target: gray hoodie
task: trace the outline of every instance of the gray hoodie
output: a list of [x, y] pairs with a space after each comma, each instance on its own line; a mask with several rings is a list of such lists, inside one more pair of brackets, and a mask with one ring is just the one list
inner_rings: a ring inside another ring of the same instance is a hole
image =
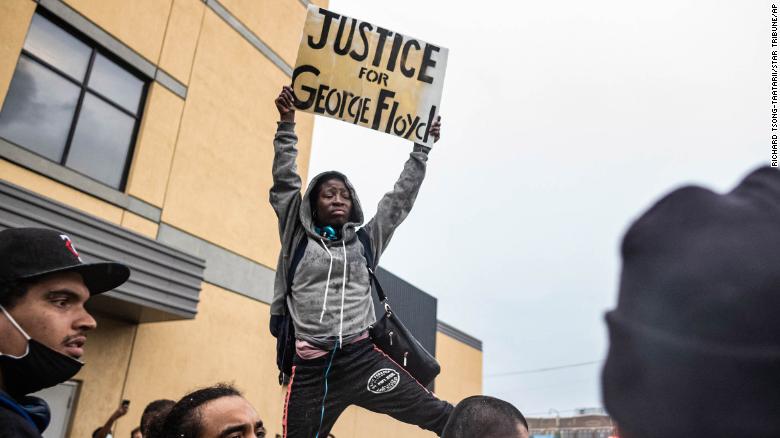
[[[297, 140], [293, 123], [280, 122], [274, 140], [273, 185], [270, 191], [270, 202], [278, 217], [281, 246], [277, 267], [271, 315], [282, 315], [289, 308], [298, 338], [309, 342], [318, 347], [330, 349], [339, 341], [346, 343], [366, 330], [375, 320], [371, 286], [362, 247], [356, 235], [356, 230], [363, 222], [363, 212], [354, 188], [347, 178], [337, 172], [326, 172], [313, 178], [305, 194], [301, 196], [302, 182], [296, 168]], [[416, 144], [394, 188], [380, 200], [376, 214], [364, 227], [370, 238], [376, 264], [397, 227], [410, 212], [425, 174], [428, 147]], [[349, 221], [343, 226], [338, 240], [329, 241], [315, 234], [309, 198], [312, 189], [323, 175], [334, 173], [342, 176], [352, 196], [352, 214]], [[309, 239], [305, 252], [296, 270], [291, 294], [285, 306], [287, 272], [295, 249], [302, 238]]]

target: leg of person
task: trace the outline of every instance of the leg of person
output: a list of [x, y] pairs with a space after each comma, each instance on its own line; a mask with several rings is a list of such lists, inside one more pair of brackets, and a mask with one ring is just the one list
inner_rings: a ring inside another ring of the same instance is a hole
[[283, 438], [326, 438], [330, 430], [346, 407], [342, 393], [343, 382], [342, 373], [338, 369], [339, 365], [337, 361], [339, 354], [338, 350], [335, 357], [331, 357], [334, 353], [312, 360], [302, 360], [296, 357], [286, 399], [283, 420]]
[[367, 346], [353, 365], [360, 368], [352, 382], [352, 389], [356, 394], [355, 404], [372, 411], [389, 415], [402, 422], [413, 424], [441, 435], [445, 425], [453, 408], [451, 404], [439, 399], [416, 380], [404, 369], [369, 341]]

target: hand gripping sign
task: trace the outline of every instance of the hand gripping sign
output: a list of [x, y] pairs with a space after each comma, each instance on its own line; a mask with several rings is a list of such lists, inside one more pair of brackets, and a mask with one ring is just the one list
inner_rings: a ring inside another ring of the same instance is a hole
[[447, 49], [362, 21], [344, 16], [310, 4], [292, 80], [296, 109], [334, 118], [397, 136], [429, 146], [433, 146], [433, 137], [428, 135], [428, 128], [438, 115], [448, 54]]

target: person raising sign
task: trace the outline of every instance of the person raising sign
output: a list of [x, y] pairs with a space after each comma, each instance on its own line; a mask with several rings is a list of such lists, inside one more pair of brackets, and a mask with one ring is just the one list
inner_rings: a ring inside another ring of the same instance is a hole
[[[283, 438], [326, 437], [341, 413], [353, 404], [441, 434], [454, 406], [435, 396], [373, 344], [368, 335], [368, 328], [376, 321], [369, 274], [362, 246], [355, 232], [365, 219], [354, 188], [344, 174], [334, 171], [321, 173], [312, 179], [305, 194], [301, 196], [302, 181], [296, 170], [295, 106], [292, 88], [285, 86], [275, 101], [280, 117], [274, 141], [273, 185], [270, 191], [270, 201], [278, 217], [282, 247], [276, 273], [274, 295], [271, 305], [271, 331], [277, 337], [283, 314], [289, 311], [295, 331], [295, 354], [284, 411]], [[425, 174], [429, 148], [416, 143], [393, 189], [380, 200], [376, 215], [362, 227], [369, 237], [375, 263], [384, 251], [396, 228], [410, 212]], [[305, 251], [292, 276], [291, 294], [287, 295], [287, 277], [294, 253], [302, 239], [307, 239]], [[440, 133], [440, 117], [431, 126], [430, 134], [438, 141]]]

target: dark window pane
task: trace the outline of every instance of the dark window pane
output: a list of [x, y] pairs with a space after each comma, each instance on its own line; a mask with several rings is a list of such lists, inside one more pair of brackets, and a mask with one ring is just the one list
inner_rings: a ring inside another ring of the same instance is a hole
[[24, 45], [25, 49], [47, 62], [53, 65], [79, 81], [83, 81], [91, 53], [91, 48], [47, 19], [35, 13]]
[[120, 66], [101, 55], [97, 54], [90, 76], [89, 85], [94, 90], [133, 113], [137, 113], [138, 108], [141, 97], [144, 82], [128, 72]]
[[80, 89], [57, 74], [24, 56], [20, 56], [0, 117], [0, 136], [57, 162], [61, 160], [68, 134], [79, 95]]
[[116, 188], [120, 186], [133, 130], [135, 120], [88, 92], [83, 102], [73, 139], [65, 165], [104, 183]]

